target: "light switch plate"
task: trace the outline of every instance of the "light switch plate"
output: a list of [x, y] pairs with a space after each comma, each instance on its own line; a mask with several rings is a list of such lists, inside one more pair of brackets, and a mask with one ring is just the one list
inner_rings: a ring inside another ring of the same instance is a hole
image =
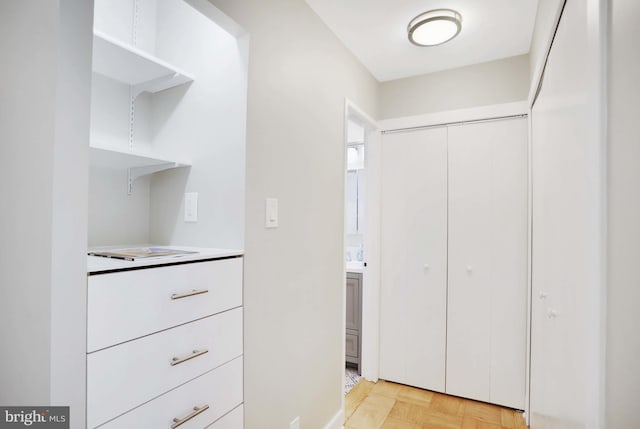
[[184, 222], [197, 222], [198, 218], [198, 192], [191, 192], [189, 193], [185, 193], [185, 201], [184, 206], [185, 210], [184, 215]]
[[290, 422], [290, 429], [300, 429], [300, 418], [299, 416]]
[[265, 228], [278, 228], [278, 200], [274, 198], [267, 198], [265, 207]]

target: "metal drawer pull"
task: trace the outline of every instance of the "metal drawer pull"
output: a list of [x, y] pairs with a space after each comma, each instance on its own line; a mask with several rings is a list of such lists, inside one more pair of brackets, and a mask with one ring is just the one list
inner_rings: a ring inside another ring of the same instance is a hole
[[209, 405], [205, 405], [201, 407], [194, 406], [193, 409], [194, 411], [189, 414], [183, 418], [182, 419], [176, 418], [173, 419], [173, 424], [171, 425], [171, 429], [174, 429], [178, 427], [192, 419], [202, 413], [208, 409], [209, 409]]
[[175, 300], [192, 296], [208, 293], [209, 291], [205, 289], [201, 290], [193, 290], [193, 291], [182, 294], [173, 294], [171, 297], [172, 300]]
[[182, 358], [178, 358], [176, 357], [172, 358], [172, 363], [171, 361], [170, 365], [173, 366], [180, 364], [197, 357], [205, 354], [209, 352], [206, 348], [205, 350], [197, 351], [199, 350], [194, 350], [192, 354], [186, 357]]

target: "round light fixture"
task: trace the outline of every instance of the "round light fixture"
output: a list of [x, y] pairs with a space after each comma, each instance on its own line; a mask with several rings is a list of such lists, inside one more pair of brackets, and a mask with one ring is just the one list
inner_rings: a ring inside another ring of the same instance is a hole
[[444, 43], [452, 39], [458, 35], [461, 29], [462, 17], [457, 11], [450, 9], [436, 9], [428, 11], [417, 16], [411, 20], [408, 26], [408, 37], [411, 43], [420, 46], [436, 46]]

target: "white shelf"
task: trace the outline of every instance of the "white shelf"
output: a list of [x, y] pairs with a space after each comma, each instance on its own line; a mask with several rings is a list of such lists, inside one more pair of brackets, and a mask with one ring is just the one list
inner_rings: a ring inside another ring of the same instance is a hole
[[135, 47], [117, 40], [98, 31], [94, 31], [93, 44], [93, 71], [126, 84], [133, 86], [136, 95], [142, 92], [157, 92], [193, 81], [193, 77], [187, 73]]
[[97, 146], [92, 144], [90, 147], [90, 157], [91, 165], [120, 170], [126, 170], [128, 175], [127, 186], [127, 193], [131, 194], [133, 190], [133, 185], [136, 179], [143, 176], [170, 169], [190, 166], [191, 164], [182, 160], [170, 159], [152, 154]]
[[94, 144], [90, 144], [90, 156], [91, 164], [97, 166], [113, 169], [123, 169], [158, 166], [163, 165], [172, 165], [171, 168], [190, 166], [190, 161], [171, 159], [151, 153], [122, 150]]

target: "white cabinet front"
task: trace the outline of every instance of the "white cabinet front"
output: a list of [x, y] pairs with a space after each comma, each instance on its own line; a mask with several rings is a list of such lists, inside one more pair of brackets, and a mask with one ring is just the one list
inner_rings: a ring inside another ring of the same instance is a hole
[[[243, 400], [242, 387], [243, 381], [242, 358], [240, 357], [137, 408], [100, 427], [104, 429], [172, 429], [178, 427], [182, 429], [201, 429], [208, 426], [215, 421], [240, 405]], [[220, 428], [231, 429], [242, 429], [242, 419], [235, 413], [227, 424], [221, 424]]]
[[244, 414], [243, 405], [241, 405], [217, 421], [212, 425], [207, 428], [209, 429], [243, 429]]
[[[242, 404], [243, 319], [242, 296], [242, 257], [188, 262], [175, 265], [144, 267], [90, 275], [88, 281], [87, 428], [202, 428], [210, 425]], [[234, 417], [228, 420], [234, 429], [242, 429], [242, 421]]]
[[239, 308], [212, 316], [100, 351], [89, 354], [87, 358], [87, 419], [89, 427], [94, 427], [188, 381], [241, 355], [242, 351], [242, 309]]
[[242, 305], [242, 257], [224, 260], [192, 263], [187, 264], [104, 274], [90, 276], [88, 281], [87, 348], [90, 352], [156, 332], [222, 311]]

